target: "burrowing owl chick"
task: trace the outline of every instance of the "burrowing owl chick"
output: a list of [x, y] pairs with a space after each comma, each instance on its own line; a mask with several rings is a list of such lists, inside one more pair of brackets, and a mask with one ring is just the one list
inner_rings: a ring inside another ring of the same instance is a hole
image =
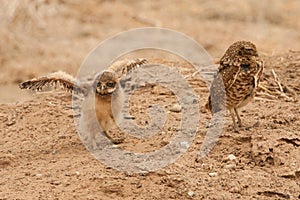
[[[127, 60], [117, 61], [106, 70], [97, 74], [94, 79], [95, 81], [92, 83], [85, 83], [81, 84], [72, 76], [66, 73], [61, 71], [37, 78], [36, 78], [23, 82], [19, 85], [21, 89], [30, 89], [36, 91], [41, 91], [48, 86], [52, 86], [56, 87], [59, 86], [66, 91], [85, 95], [83, 96], [87, 96], [89, 92], [88, 88], [93, 88], [92, 92], [95, 92], [95, 110], [98, 121], [102, 129], [108, 138], [112, 140], [112, 138], [107, 134], [109, 130], [117, 127], [117, 123], [122, 119], [121, 112], [123, 104], [123, 91], [119, 81], [122, 76], [133, 69], [142, 65], [146, 63], [146, 59], [137, 59], [135, 60]], [[92, 140], [96, 138], [93, 134], [90, 139]]]
[[230, 112], [231, 117], [233, 122], [233, 127], [236, 132], [237, 130], [237, 125], [235, 119], [236, 114], [239, 126], [243, 126], [242, 125], [241, 119], [238, 113], [238, 109], [248, 104], [254, 97], [257, 86], [263, 70], [263, 63], [258, 54], [256, 47], [253, 43], [246, 41], [237, 41], [230, 46], [225, 53], [221, 59], [219, 65], [218, 71], [216, 76], [212, 83], [210, 90], [210, 93], [207, 105], [213, 114], [223, 109], [227, 108]]

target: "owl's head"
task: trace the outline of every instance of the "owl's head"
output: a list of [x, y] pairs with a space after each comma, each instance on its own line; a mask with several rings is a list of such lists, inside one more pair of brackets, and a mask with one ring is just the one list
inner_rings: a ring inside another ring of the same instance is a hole
[[228, 50], [232, 52], [233, 50], [234, 54], [232, 55], [236, 54], [238, 56], [258, 56], [258, 53], [256, 47], [252, 42], [246, 41], [237, 41], [230, 46]]
[[256, 47], [253, 43], [249, 42], [244, 42], [240, 43], [240, 44], [238, 48], [238, 52], [237, 53], [241, 56], [258, 56], [257, 49], [256, 51]]
[[106, 70], [106, 71], [103, 72], [96, 76], [95, 88], [95, 92], [97, 95], [104, 96], [112, 95], [118, 88], [118, 78], [114, 72]]
[[119, 81], [121, 77], [125, 75], [129, 72], [138, 67], [146, 63], [148, 61], [145, 59], [137, 59], [133, 60], [126, 60], [118, 61], [114, 63], [106, 70], [97, 74], [95, 79], [94, 90], [96, 94], [103, 97], [111, 95], [120, 88]]
[[238, 41], [229, 46], [229, 47], [226, 51], [223, 57], [224, 58], [228, 58], [226, 57], [232, 58], [237, 57], [237, 58], [242, 56], [243, 57], [254, 56], [258, 56], [258, 53], [256, 47], [252, 42], [246, 41]]

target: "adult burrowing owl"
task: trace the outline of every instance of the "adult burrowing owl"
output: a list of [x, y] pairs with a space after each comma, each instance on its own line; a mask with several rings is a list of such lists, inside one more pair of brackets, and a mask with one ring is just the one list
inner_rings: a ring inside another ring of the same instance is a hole
[[230, 46], [225, 53], [221, 59], [219, 65], [218, 71], [216, 76], [213, 81], [210, 89], [210, 93], [208, 101], [207, 106], [213, 114], [223, 109], [227, 108], [230, 112], [231, 117], [233, 122], [233, 127], [236, 132], [237, 130], [237, 125], [235, 119], [236, 114], [238, 121], [238, 125], [241, 126], [242, 124], [240, 117], [238, 113], [238, 109], [248, 104], [254, 97], [257, 86], [263, 70], [263, 63], [258, 54], [256, 47], [253, 43], [246, 41], [237, 41]]
[[[94, 79], [94, 83], [85, 83], [81, 84], [72, 76], [66, 73], [61, 71], [37, 78], [36, 78], [23, 82], [19, 85], [21, 89], [30, 89], [36, 91], [42, 91], [49, 86], [60, 87], [69, 92], [73, 92], [77, 94], [83, 94], [84, 96], [88, 95], [90, 91], [89, 88], [93, 88], [91, 91], [95, 92], [95, 110], [98, 121], [102, 129], [108, 138], [112, 140], [112, 138], [107, 134], [110, 129], [116, 128], [116, 126], [121, 119], [121, 112], [123, 104], [123, 90], [119, 82], [121, 77], [131, 70], [144, 64], [147, 62], [146, 59], [136, 59], [134, 60], [125, 60], [117, 61], [106, 70], [97, 74]], [[93, 135], [91, 139], [95, 139]]]

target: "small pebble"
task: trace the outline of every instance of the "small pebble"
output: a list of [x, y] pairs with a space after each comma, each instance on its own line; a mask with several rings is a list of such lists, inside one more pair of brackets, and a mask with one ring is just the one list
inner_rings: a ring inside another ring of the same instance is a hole
[[210, 177], [214, 177], [218, 175], [216, 172], [213, 172], [209, 173], [209, 175]]
[[124, 119], [129, 119], [134, 120], [135, 118], [135, 116], [131, 115], [126, 115], [125, 114]]
[[180, 112], [182, 108], [179, 104], [174, 104], [176, 105], [172, 105], [174, 106], [170, 108], [170, 111], [175, 112]]
[[40, 178], [44, 175], [40, 174], [36, 174], [35, 176], [39, 179], [42, 179]]
[[16, 123], [15, 119], [13, 119], [9, 118], [8, 120], [7, 118], [7, 123], [6, 124], [7, 126], [11, 126], [15, 124]]
[[119, 146], [115, 144], [110, 146], [112, 147], [110, 148], [114, 149], [118, 149], [119, 147]]
[[194, 196], [194, 192], [193, 191], [189, 191], [188, 194], [189, 197], [193, 197]]
[[227, 156], [227, 159], [231, 161], [236, 160], [236, 156], [235, 156], [232, 154], [231, 154]]
[[143, 187], [141, 186], [143, 185], [139, 182], [140, 183], [137, 183], [136, 187], [139, 188]]
[[55, 185], [60, 185], [61, 183], [61, 181], [57, 180], [52, 180], [50, 183], [50, 184]]
[[227, 169], [232, 169], [236, 167], [236, 165], [234, 164], [227, 164], [229, 165], [225, 165], [224, 168]]
[[185, 148], [188, 148], [189, 147], [189, 143], [187, 141], [184, 141], [180, 142], [181, 146]]

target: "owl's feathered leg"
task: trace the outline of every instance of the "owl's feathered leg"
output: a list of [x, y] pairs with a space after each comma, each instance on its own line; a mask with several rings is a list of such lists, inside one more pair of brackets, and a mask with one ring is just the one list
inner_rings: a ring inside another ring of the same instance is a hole
[[234, 110], [238, 120], [238, 126], [241, 127], [242, 125], [241, 119], [238, 112], [237, 108], [234, 108]]
[[233, 127], [234, 131], [238, 132], [237, 125], [235, 119], [235, 118], [234, 114], [235, 116], [234, 109], [230, 109], [230, 111], [229, 109], [230, 113], [233, 123]]

